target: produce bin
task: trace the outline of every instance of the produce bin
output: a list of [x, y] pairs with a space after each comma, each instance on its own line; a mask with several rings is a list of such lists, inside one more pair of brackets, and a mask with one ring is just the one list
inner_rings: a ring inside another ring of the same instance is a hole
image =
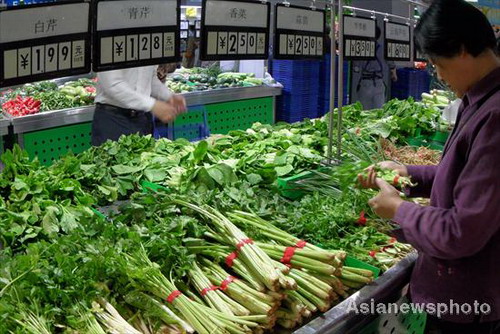
[[418, 313], [375, 315], [366, 315], [361, 312], [355, 313], [349, 306], [364, 303], [370, 304], [372, 301], [376, 304], [381, 303], [385, 304], [406, 302], [405, 296], [407, 291], [411, 272], [417, 258], [417, 253], [412, 253], [382, 275], [374, 282], [358, 291], [327, 312], [319, 316], [304, 326], [296, 330], [294, 334], [311, 334], [315, 333], [342, 334], [399, 334], [403, 333], [414, 334], [423, 334], [426, 323], [426, 315]]
[[8, 135], [9, 132], [10, 120], [6, 118], [1, 117], [1, 114], [0, 117], [0, 153], [2, 153], [4, 149], [4, 136]]
[[94, 110], [93, 106], [78, 108], [47, 112], [15, 118], [11, 118], [13, 133], [17, 135], [17, 140], [20, 146], [26, 150], [31, 158], [38, 157], [42, 164], [49, 165], [55, 160], [66, 154], [70, 151], [77, 154], [91, 147], [91, 123], [93, 116]]
[[[254, 122], [274, 124], [274, 113], [275, 97], [281, 94], [281, 87], [259, 86], [226, 89], [188, 93], [184, 94], [190, 112], [180, 117], [173, 126], [199, 124], [203, 114], [198, 112], [197, 106], [203, 105], [208, 110], [209, 133], [224, 134], [232, 130], [249, 128]], [[18, 143], [27, 151], [31, 158], [37, 156], [42, 163], [48, 165], [68, 152], [79, 153], [91, 147], [91, 124], [95, 108], [94, 106], [46, 112], [20, 117], [9, 117], [12, 124], [13, 133], [17, 135]], [[193, 138], [192, 130], [190, 131], [179, 131], [173, 136], [177, 138]], [[199, 136], [199, 130], [195, 134]]]

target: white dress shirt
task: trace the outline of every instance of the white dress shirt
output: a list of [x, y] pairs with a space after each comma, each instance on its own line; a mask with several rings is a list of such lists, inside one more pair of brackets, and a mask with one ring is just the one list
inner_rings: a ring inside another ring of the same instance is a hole
[[157, 100], [168, 101], [173, 94], [157, 77], [157, 66], [142, 67], [102, 72], [97, 74], [98, 81], [95, 102], [140, 111], [151, 111], [156, 101]]

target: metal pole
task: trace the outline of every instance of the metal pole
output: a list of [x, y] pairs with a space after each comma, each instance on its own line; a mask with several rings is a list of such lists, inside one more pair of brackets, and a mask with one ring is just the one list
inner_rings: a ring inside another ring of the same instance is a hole
[[337, 48], [336, 47], [336, 37], [335, 14], [335, 0], [331, 0], [331, 18], [330, 22], [331, 26], [331, 41], [330, 52], [331, 56], [330, 63], [330, 93], [329, 116], [329, 121], [328, 134], [329, 138], [327, 154], [328, 163], [332, 165], [333, 147], [334, 122], [335, 96], [335, 78], [336, 66], [335, 61]]
[[344, 81], [343, 83], [344, 69], [343, 65], [344, 61], [344, 40], [343, 35], [344, 31], [343, 12], [343, 0], [339, 0], [338, 8], [339, 24], [339, 46], [338, 77], [338, 106], [337, 135], [337, 158], [340, 162], [341, 158], [342, 148], [342, 107], [344, 102], [343, 99]]

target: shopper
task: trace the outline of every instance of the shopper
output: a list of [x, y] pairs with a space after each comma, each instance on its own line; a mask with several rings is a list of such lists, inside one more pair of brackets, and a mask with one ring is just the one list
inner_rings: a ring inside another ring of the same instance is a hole
[[119, 70], [97, 73], [98, 80], [95, 112], [92, 127], [92, 145], [98, 146], [108, 140], [117, 140], [120, 136], [137, 133], [145, 135], [152, 133], [152, 114], [163, 123], [171, 122], [180, 114], [186, 110], [185, 99], [179, 95], [174, 95], [158, 78], [156, 65], [144, 67]]
[[[360, 182], [365, 187], [377, 187], [381, 192], [368, 203], [380, 217], [394, 220], [401, 228], [397, 234], [401, 240], [410, 243], [420, 252], [410, 283], [410, 293], [413, 302], [435, 305], [457, 303], [462, 309], [440, 316], [429, 316], [428, 332], [460, 334], [500, 333], [500, 92], [500, 60], [495, 53], [496, 43], [494, 33], [485, 16], [472, 5], [462, 0], [436, 0], [423, 15], [415, 31], [415, 38], [418, 48], [427, 55], [437, 70], [439, 75], [463, 101], [460, 108], [456, 125], [444, 149], [441, 163], [437, 166], [405, 166], [390, 162], [379, 164], [382, 168], [395, 170], [402, 176], [411, 176], [418, 185], [407, 192], [411, 197], [431, 197], [430, 206], [426, 207], [401, 199], [399, 191], [377, 177], [373, 168], [366, 179], [360, 176]], [[479, 313], [474, 305], [484, 305]]]
[[[384, 57], [384, 49], [378, 41], [376, 47], [376, 59], [363, 62], [361, 62], [359, 66], [355, 66], [354, 71], [360, 73], [360, 78], [356, 87], [356, 89], [358, 100], [366, 110], [370, 110], [382, 107], [386, 101], [387, 88], [384, 79], [384, 75], [386, 66], [389, 68], [392, 81], [397, 81], [397, 76], [396, 67], [394, 62], [385, 62]], [[376, 25], [376, 40], [379, 41], [381, 34], [381, 29]]]

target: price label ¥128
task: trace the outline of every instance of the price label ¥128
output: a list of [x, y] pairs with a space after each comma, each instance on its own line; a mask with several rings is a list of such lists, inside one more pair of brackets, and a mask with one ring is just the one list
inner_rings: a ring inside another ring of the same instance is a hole
[[180, 60], [180, 0], [144, 0], [139, 2], [131, 0], [102, 0], [96, 1], [94, 9], [95, 13], [94, 28], [95, 33], [93, 65], [94, 71], [101, 71], [160, 64]]

